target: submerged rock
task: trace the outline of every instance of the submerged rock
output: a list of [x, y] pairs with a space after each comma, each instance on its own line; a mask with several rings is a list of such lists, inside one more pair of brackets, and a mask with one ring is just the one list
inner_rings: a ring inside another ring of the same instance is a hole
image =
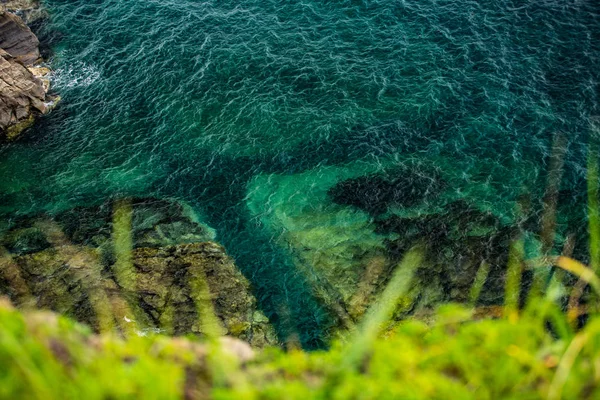
[[503, 279], [510, 242], [514, 239], [515, 228], [501, 216], [477, 207], [478, 203], [452, 184], [459, 181], [442, 169], [408, 162], [399, 168], [397, 159], [387, 163], [368, 164], [364, 163], [322, 167], [296, 175], [277, 175], [259, 176], [249, 185], [247, 198], [250, 211], [291, 256], [297, 268], [312, 286], [314, 295], [328, 308], [342, 327], [354, 324], [376, 300], [404, 255], [414, 245], [425, 245], [426, 260], [418, 270], [411, 289], [398, 305], [397, 317], [413, 312], [424, 312], [448, 301], [467, 301], [477, 272], [483, 261], [489, 263], [490, 270], [480, 303], [493, 304], [502, 301], [504, 283]]
[[369, 299], [377, 281], [385, 276], [390, 265], [385, 256], [384, 236], [376, 234], [372, 219], [366, 212], [333, 203], [328, 196], [328, 190], [339, 181], [352, 178], [352, 171], [334, 166], [295, 175], [259, 176], [249, 185], [248, 206], [252, 215], [259, 217], [262, 223], [277, 240], [282, 249], [288, 253], [297, 269], [312, 287], [314, 295], [327, 307], [342, 326], [350, 327], [364, 311], [364, 305]]
[[376, 174], [343, 180], [328, 190], [328, 194], [336, 204], [354, 206], [374, 215], [385, 212], [391, 206], [410, 207], [430, 200], [438, 196], [446, 187], [437, 170], [425, 171], [413, 170], [409, 168], [402, 168], [389, 171], [385, 174]]
[[143, 311], [148, 314], [155, 325], [176, 335], [188, 333], [202, 333], [201, 323], [192, 288], [189, 283], [199, 271], [205, 277], [211, 293], [214, 308], [223, 325], [222, 333], [243, 339], [255, 346], [263, 346], [276, 343], [275, 334], [265, 315], [257, 309], [256, 299], [252, 296], [249, 282], [236, 267], [233, 261], [225, 252], [223, 247], [213, 242], [205, 242], [158, 248], [141, 248], [134, 251], [133, 258], [137, 279], [137, 287]]
[[[268, 319], [258, 308], [249, 283], [226, 253], [223, 247], [213, 241], [215, 234], [213, 230], [200, 222], [187, 205], [170, 200], [136, 199], [131, 202], [131, 226], [132, 248], [127, 256], [127, 281], [115, 270], [117, 262], [113, 247], [114, 230], [111, 207], [107, 204], [102, 206], [76, 209], [58, 215], [53, 219], [42, 216], [19, 221], [1, 236], [0, 244], [0, 291], [7, 294], [18, 304], [51, 309], [85, 322], [100, 330], [118, 327], [125, 330], [131, 321], [140, 329], [160, 330], [175, 335], [204, 334], [202, 313], [204, 301], [210, 301], [220, 322], [220, 333], [240, 338], [257, 347], [277, 344], [276, 334]], [[196, 287], [199, 279], [206, 282], [211, 299], [203, 299]]]
[[465, 302], [469, 300], [469, 294], [477, 272], [484, 262], [490, 267], [485, 288], [479, 300], [485, 304], [501, 304], [504, 291], [504, 270], [507, 264], [510, 244], [516, 238], [517, 228], [512, 226], [504, 226], [500, 220], [490, 212], [481, 211], [464, 200], [458, 200], [447, 205], [435, 213], [409, 217], [394, 215], [376, 221], [378, 233], [397, 236], [385, 243], [391, 257], [397, 260], [417, 242], [425, 246], [426, 266], [418, 271], [417, 278], [421, 287], [427, 287], [426, 295], [419, 293], [421, 306], [433, 306], [437, 303], [450, 301], [457, 302]]
[[[216, 235], [215, 230], [203, 223], [200, 219], [188, 205], [180, 201], [166, 199], [144, 198], [136, 198], [131, 200], [132, 211], [131, 226], [134, 247], [159, 247], [177, 244], [203, 242], [214, 240]], [[111, 201], [99, 206], [93, 207], [80, 207], [57, 214], [54, 218], [63, 228], [65, 233], [71, 241], [79, 244], [93, 246], [110, 246], [110, 241], [113, 228], [113, 206]]]

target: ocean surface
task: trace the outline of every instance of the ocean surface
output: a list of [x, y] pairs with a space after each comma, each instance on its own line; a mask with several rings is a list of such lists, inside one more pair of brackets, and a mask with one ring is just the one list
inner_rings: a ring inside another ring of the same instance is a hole
[[[56, 72], [52, 88], [63, 97], [59, 108], [38, 122], [26, 138], [0, 149], [0, 212], [6, 218], [42, 212], [52, 213], [121, 196], [176, 198], [189, 204], [206, 223], [216, 229], [217, 237], [253, 284], [260, 304], [277, 324], [298, 332], [304, 346], [315, 346], [331, 325], [331, 315], [313, 294], [304, 274], [296, 272], [296, 231], [322, 220], [332, 206], [331, 187], [340, 181], [401, 167], [413, 174], [425, 165], [437, 168], [444, 175], [446, 196], [428, 198], [424, 207], [436, 207], [449, 198], [463, 198], [508, 223], [514, 219], [515, 200], [527, 191], [535, 203], [543, 196], [553, 141], [562, 136], [565, 151], [561, 190], [567, 200], [564, 207], [573, 213], [560, 226], [585, 226], [585, 181], [588, 143], [594, 139], [593, 117], [600, 115], [600, 2], [596, 0], [436, 0], [292, 0], [45, 0], [52, 17], [40, 34], [51, 49], [51, 66]], [[347, 221], [373, 218], [372, 209], [360, 211], [351, 204], [340, 205], [324, 224], [323, 241], [343, 242]], [[376, 240], [378, 234], [371, 232], [365, 241]]]

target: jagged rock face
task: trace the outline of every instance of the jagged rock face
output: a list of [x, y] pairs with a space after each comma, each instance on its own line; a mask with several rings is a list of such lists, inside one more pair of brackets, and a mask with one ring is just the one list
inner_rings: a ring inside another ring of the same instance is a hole
[[23, 21], [20, 17], [8, 12], [0, 11], [0, 48], [4, 50], [19, 61], [26, 65], [32, 65], [40, 58], [39, 47], [39, 41], [27, 25]]
[[[13, 140], [25, 129], [32, 125], [37, 114], [46, 114], [58, 101], [60, 97], [47, 95], [50, 83], [48, 77], [51, 71], [46, 68], [33, 67], [34, 63], [40, 59], [39, 42], [37, 38], [19, 16], [0, 9], [0, 140], [4, 139]], [[32, 12], [39, 9], [25, 7], [40, 7], [37, 2], [11, 1], [1, 3], [7, 9], [27, 9]]]
[[107, 205], [70, 210], [51, 218], [44, 216], [18, 221], [16, 225], [0, 236], [0, 293], [8, 294], [15, 303], [49, 309], [71, 316], [100, 330], [117, 326], [122, 329], [127, 320], [137, 321], [139, 329], [159, 330], [175, 335], [204, 334], [202, 311], [203, 295], [197, 291], [197, 281], [206, 282], [212, 305], [220, 322], [220, 333], [240, 338], [258, 347], [277, 344], [276, 334], [267, 317], [258, 309], [248, 281], [238, 269], [223, 247], [212, 241], [215, 231], [200, 222], [187, 205], [173, 201], [150, 199], [131, 200], [131, 229], [132, 245], [127, 285], [117, 278], [112, 236], [111, 209]]
[[49, 108], [46, 102], [46, 92], [42, 82], [38, 79], [20, 62], [4, 50], [0, 49], [0, 131], [3, 132], [7, 139], [14, 139], [21, 131], [29, 126], [33, 123], [33, 115], [37, 113], [45, 114]]

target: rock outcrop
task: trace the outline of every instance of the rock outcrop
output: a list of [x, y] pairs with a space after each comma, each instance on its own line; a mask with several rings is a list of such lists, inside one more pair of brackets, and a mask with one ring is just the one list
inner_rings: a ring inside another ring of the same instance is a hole
[[32, 124], [36, 113], [44, 114], [49, 111], [50, 106], [47, 102], [46, 91], [41, 80], [35, 77], [33, 73], [19, 61], [4, 50], [0, 49], [0, 130], [8, 140], [16, 138], [21, 132]]
[[0, 0], [0, 9], [13, 13], [21, 17], [26, 24], [30, 25], [35, 23], [48, 17], [46, 10], [41, 6], [39, 0]]
[[39, 47], [39, 42], [37, 38], [21, 18], [16, 15], [9, 12], [0, 12], [0, 47], [12, 56], [25, 65], [32, 65], [40, 58]]
[[154, 325], [162, 328], [172, 334], [179, 335], [187, 333], [202, 333], [201, 320], [198, 314], [196, 295], [190, 282], [199, 277], [205, 279], [211, 293], [211, 298], [216, 314], [222, 322], [222, 333], [245, 340], [257, 347], [274, 344], [274, 333], [265, 315], [257, 309], [256, 299], [251, 293], [249, 282], [239, 271], [222, 246], [213, 242], [206, 242], [156, 248], [139, 248], [134, 251], [133, 258], [137, 280], [137, 289], [141, 306], [150, 317]]
[[[242, 339], [257, 347], [277, 344], [276, 334], [268, 319], [258, 308], [249, 283], [220, 245], [214, 242], [214, 231], [199, 221], [190, 208], [179, 202], [153, 199], [137, 200], [126, 202], [130, 207], [130, 233], [132, 248], [127, 254], [127, 278], [117, 270], [119, 258], [113, 217], [116, 209], [108, 204], [102, 206], [76, 209], [55, 216], [30, 218], [17, 222], [0, 236], [0, 292], [7, 294], [16, 304], [54, 310], [89, 324], [98, 330], [117, 328], [126, 329], [130, 322], [142, 331], [149, 329], [176, 335], [204, 334], [203, 313], [209, 300], [218, 319], [220, 333]], [[209, 299], [198, 288], [198, 283], [207, 285]]]
[[[33, 124], [35, 116], [47, 113], [58, 100], [58, 97], [48, 95], [49, 85], [49, 69], [33, 65], [40, 62], [39, 41], [30, 29], [19, 16], [4, 10], [0, 10], [0, 139], [14, 140], [25, 129]], [[10, 9], [22, 7], [34, 7], [35, 3], [22, 1], [18, 2], [13, 1], [1, 5], [6, 9]]]

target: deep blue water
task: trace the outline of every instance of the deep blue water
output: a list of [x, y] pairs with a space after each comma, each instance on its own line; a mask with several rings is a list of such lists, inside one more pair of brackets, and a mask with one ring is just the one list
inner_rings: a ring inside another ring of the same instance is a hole
[[[218, 237], [254, 284], [261, 304], [274, 319], [289, 313], [288, 322], [308, 346], [314, 344], [329, 325], [328, 313], [314, 300], [302, 275], [295, 273], [289, 248], [281, 244], [288, 225], [269, 227], [268, 209], [294, 210], [294, 181], [300, 193], [334, 180], [337, 168], [352, 176], [409, 160], [439, 165], [450, 177], [452, 193], [464, 195], [509, 219], [515, 198], [526, 188], [538, 196], [544, 188], [546, 166], [554, 133], [563, 132], [568, 142], [563, 188], [581, 204], [591, 117], [599, 114], [600, 44], [600, 4], [597, 0], [473, 1], [450, 0], [302, 1], [266, 0], [46, 0], [52, 19], [44, 29], [61, 39], [53, 42], [54, 89], [62, 95], [62, 103], [51, 115], [41, 120], [27, 138], [0, 150], [0, 213], [12, 215], [61, 210], [122, 195], [176, 197], [190, 203], [218, 233]], [[272, 180], [275, 186], [256, 184]]]

